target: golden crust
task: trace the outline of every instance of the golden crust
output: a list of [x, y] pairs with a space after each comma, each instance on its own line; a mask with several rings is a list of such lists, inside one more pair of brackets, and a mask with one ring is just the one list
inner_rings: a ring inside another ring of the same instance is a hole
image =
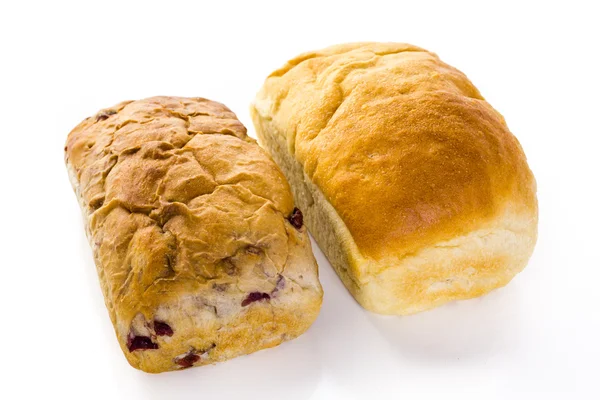
[[[246, 133], [246, 129], [229, 109], [222, 104], [199, 98], [156, 97], [133, 102], [124, 102], [83, 121], [68, 136], [65, 155], [72, 182], [81, 204], [107, 306], [123, 351], [131, 365], [148, 372], [159, 372], [182, 368], [189, 362], [180, 360], [189, 354], [195, 365], [216, 362], [276, 345], [305, 331], [318, 315], [322, 295], [316, 265], [305, 228], [297, 229], [287, 220], [294, 206], [288, 183], [272, 160]], [[130, 351], [132, 339], [137, 336], [149, 338], [156, 349]], [[173, 332], [172, 336], [158, 334], [157, 323], [166, 323]], [[252, 293], [261, 294], [254, 303], [246, 301]]]
[[[379, 274], [390, 269], [406, 271], [405, 259], [446, 241], [471, 235], [475, 232], [498, 229], [520, 237], [516, 242], [528, 244], [517, 248], [503, 248], [484, 256], [507, 261], [468, 260], [476, 271], [493, 264], [516, 273], [524, 266], [535, 242], [537, 222], [537, 204], [534, 179], [518, 141], [509, 131], [501, 115], [488, 104], [464, 74], [439, 60], [436, 55], [411, 45], [391, 43], [355, 43], [337, 46], [301, 55], [270, 75], [255, 100], [252, 111], [259, 138], [280, 165], [292, 163], [282, 159], [289, 156], [300, 165], [304, 178], [282, 167], [295, 192], [310, 191], [312, 199], [301, 206], [309, 208], [319, 195], [332, 207], [328, 217], [311, 224], [311, 209], [306, 210], [308, 226], [331, 260], [339, 250], [328, 250], [319, 236], [335, 236], [344, 256], [332, 263], [340, 275], [346, 275], [345, 283], [361, 303], [371, 309], [389, 313], [407, 313], [441, 304], [436, 297], [416, 305], [416, 295], [410, 303], [389, 280], [374, 286]], [[462, 289], [439, 294], [446, 301], [481, 294], [506, 283], [509, 279], [498, 279], [481, 289], [473, 289], [473, 278]], [[458, 278], [439, 265], [430, 277], [426, 267], [410, 279], [411, 285], [422, 282], [421, 293], [445, 274]], [[521, 252], [507, 259], [499, 253]], [[343, 227], [336, 230], [330, 227], [338, 224], [337, 218]], [[395, 283], [406, 288], [407, 282], [400, 280]], [[457, 264], [466, 265], [463, 258], [455, 260]], [[498, 240], [506, 242], [507, 238], [501, 235]], [[439, 264], [434, 258], [428, 265]]]

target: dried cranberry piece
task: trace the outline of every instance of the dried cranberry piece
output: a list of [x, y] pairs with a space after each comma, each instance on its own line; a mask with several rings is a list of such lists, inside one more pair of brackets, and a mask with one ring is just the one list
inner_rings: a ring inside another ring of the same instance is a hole
[[298, 230], [302, 228], [303, 224], [303, 215], [301, 211], [296, 207], [295, 207], [292, 212], [290, 216], [288, 217], [288, 221]]
[[256, 292], [251, 292], [243, 301], [241, 304], [243, 308], [244, 307], [254, 302], [264, 300], [268, 300], [270, 299], [270, 295], [266, 293]]
[[175, 360], [175, 363], [179, 365], [184, 368], [188, 368], [193, 366], [193, 364], [200, 360], [200, 356], [196, 354], [190, 353], [184, 357], [180, 359]]
[[152, 342], [150, 337], [145, 336], [128, 336], [127, 346], [130, 352], [137, 350], [158, 349], [158, 344]]
[[166, 323], [157, 321], [154, 321], [154, 328], [156, 335], [161, 336], [167, 336], [171, 337], [173, 335], [173, 331], [171, 327]]

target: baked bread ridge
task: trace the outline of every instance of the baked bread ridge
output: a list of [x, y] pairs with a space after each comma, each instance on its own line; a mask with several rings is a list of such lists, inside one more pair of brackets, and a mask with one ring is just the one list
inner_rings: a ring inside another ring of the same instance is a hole
[[250, 108], [260, 144], [268, 149], [287, 177], [299, 205], [304, 211], [308, 227], [346, 286], [361, 305], [374, 312], [389, 314], [409, 314], [435, 307], [449, 301], [479, 296], [507, 283], [524, 268], [533, 250], [537, 235], [537, 206], [535, 182], [519, 143], [509, 131], [502, 117], [490, 106], [462, 73], [441, 62], [436, 55], [411, 45], [388, 43], [352, 43], [301, 55], [270, 75]]
[[129, 363], [136, 368], [155, 373], [222, 361], [276, 345], [303, 334], [317, 317], [322, 299], [317, 267], [306, 230], [294, 205], [289, 186], [278, 167], [247, 133], [233, 113], [222, 104], [199, 98], [154, 97], [133, 102], [123, 102], [83, 121], [69, 135], [65, 149], [65, 159], [72, 184], [80, 204], [106, 304], [120, 345]]

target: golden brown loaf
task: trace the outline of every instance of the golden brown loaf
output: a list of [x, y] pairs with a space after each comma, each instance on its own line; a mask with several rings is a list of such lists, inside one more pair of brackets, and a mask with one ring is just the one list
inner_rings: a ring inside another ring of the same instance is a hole
[[277, 345], [304, 332], [316, 318], [321, 304], [322, 292], [309, 239], [285, 178], [270, 157], [246, 134], [246, 130], [233, 113], [222, 104], [199, 98], [156, 97], [138, 101], [121, 103], [83, 121], [69, 135], [65, 149], [66, 160], [73, 186], [80, 201], [106, 304], [123, 352], [132, 366], [148, 372], [160, 372], [220, 361]]
[[251, 109], [260, 143], [268, 149], [287, 177], [310, 230], [349, 290], [364, 308], [380, 313], [408, 314], [428, 309], [452, 300], [476, 297], [508, 283], [525, 265], [533, 250], [537, 233], [536, 185], [520, 144], [508, 129], [503, 117], [490, 106], [464, 74], [443, 62], [434, 54], [412, 45], [393, 43], [356, 43], [336, 46], [298, 56], [268, 76]]

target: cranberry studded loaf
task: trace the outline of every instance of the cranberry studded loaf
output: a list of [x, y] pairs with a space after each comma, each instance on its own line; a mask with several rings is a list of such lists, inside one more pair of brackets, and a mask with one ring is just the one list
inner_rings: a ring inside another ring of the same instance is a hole
[[317, 268], [301, 213], [294, 205], [289, 186], [276, 164], [246, 133], [246, 129], [229, 109], [222, 104], [199, 98], [156, 97], [138, 101], [121, 103], [84, 120], [69, 134], [65, 150], [66, 162], [73, 186], [82, 208], [88, 237], [91, 244], [106, 304], [122, 350], [131, 365], [144, 371], [156, 373], [221, 361], [277, 345], [302, 334], [318, 316], [322, 298]]
[[302, 209], [309, 229], [345, 285], [361, 305], [371, 311], [387, 314], [410, 314], [429, 309], [450, 301], [479, 296], [506, 284], [524, 268], [533, 250], [537, 235], [536, 184], [520, 144], [509, 130], [502, 116], [490, 106], [464, 74], [441, 61], [435, 54], [407, 44], [385, 43], [356, 43], [340, 45], [300, 55], [271, 74], [266, 80], [251, 109], [259, 140], [283, 170]]

